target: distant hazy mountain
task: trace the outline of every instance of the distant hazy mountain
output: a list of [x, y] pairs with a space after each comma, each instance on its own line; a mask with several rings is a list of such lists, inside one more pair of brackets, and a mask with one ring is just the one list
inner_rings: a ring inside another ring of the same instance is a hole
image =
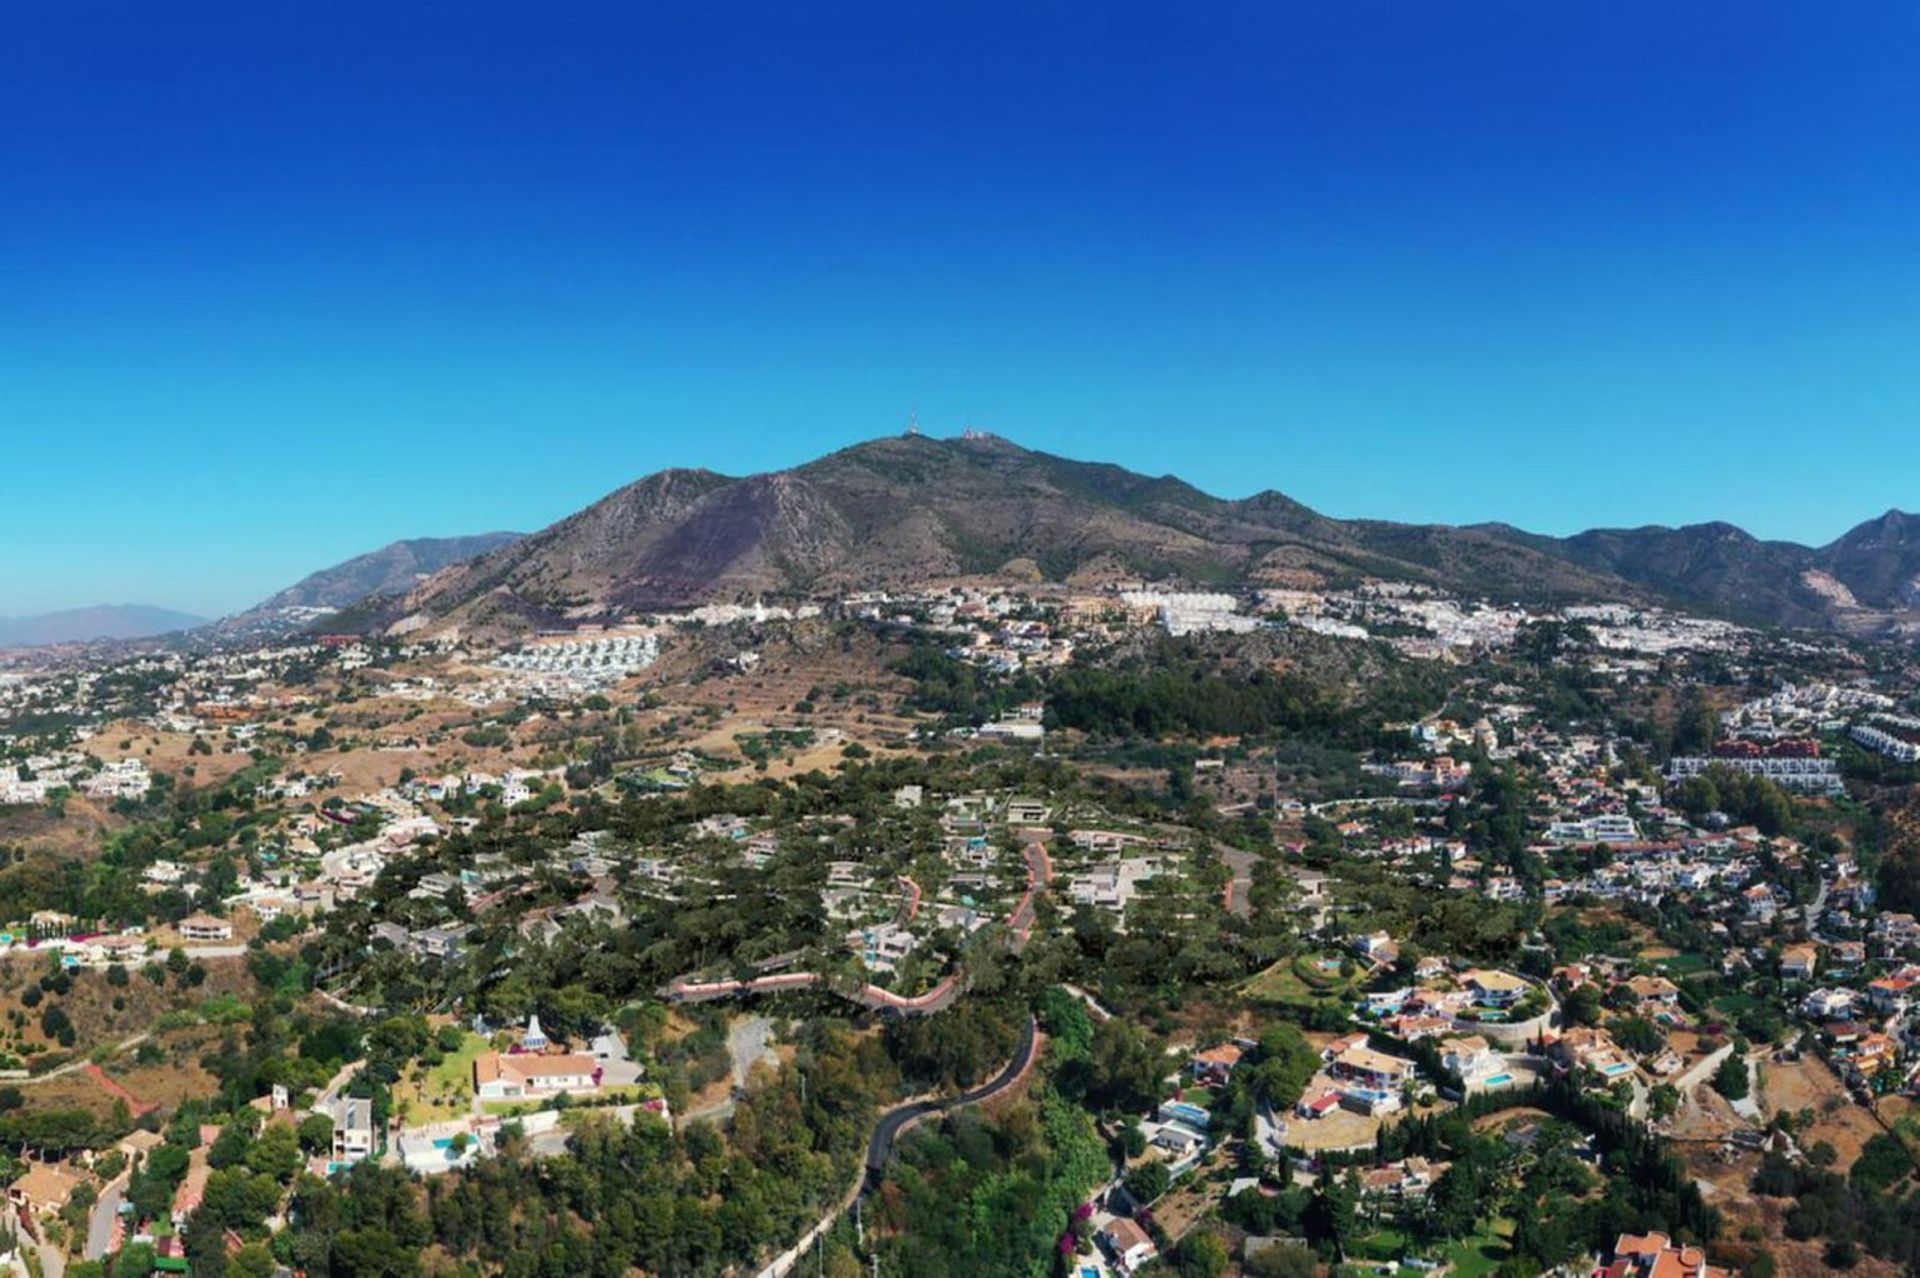
[[138, 639], [187, 630], [207, 624], [206, 618], [148, 605], [104, 605], [95, 607], [51, 612], [28, 617], [0, 618], [0, 646], [26, 646], [98, 640]]

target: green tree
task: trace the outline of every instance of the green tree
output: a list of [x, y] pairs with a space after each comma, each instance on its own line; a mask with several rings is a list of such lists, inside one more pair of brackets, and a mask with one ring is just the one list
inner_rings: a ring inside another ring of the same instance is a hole
[[1712, 1079], [1713, 1088], [1730, 1101], [1742, 1100], [1748, 1096], [1750, 1088], [1749, 1070], [1745, 1057], [1736, 1049], [1729, 1054], [1716, 1070]]
[[1230, 1256], [1225, 1243], [1218, 1234], [1202, 1229], [1196, 1229], [1183, 1238], [1174, 1250], [1173, 1265], [1182, 1278], [1218, 1278], [1226, 1272], [1230, 1262]]
[[1167, 1191], [1171, 1180], [1169, 1170], [1163, 1162], [1155, 1160], [1143, 1164], [1129, 1172], [1125, 1179], [1125, 1188], [1135, 1202], [1144, 1206], [1155, 1201]]

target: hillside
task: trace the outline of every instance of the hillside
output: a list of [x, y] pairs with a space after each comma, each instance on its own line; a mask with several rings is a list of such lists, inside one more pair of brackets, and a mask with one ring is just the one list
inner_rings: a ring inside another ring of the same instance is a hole
[[312, 612], [346, 609], [376, 596], [406, 594], [434, 572], [517, 541], [521, 533], [491, 532], [476, 535], [402, 540], [317, 571], [246, 610], [219, 622], [222, 632], [235, 632], [307, 619]]
[[1757, 623], [1867, 631], [1897, 626], [1920, 604], [1920, 518], [1892, 510], [1878, 519], [1863, 523], [1826, 546], [1816, 548], [1783, 541], [1763, 541], [1730, 524], [1719, 522], [1674, 528], [1596, 529], [1559, 540], [1500, 527], [1498, 534], [1590, 569], [1646, 587], [1677, 605]]
[[1201, 583], [1356, 580], [1367, 575], [1421, 581], [1525, 598], [1617, 596], [1620, 583], [1483, 530], [1337, 522], [1271, 491], [1236, 502], [1213, 497], [1183, 482], [1031, 451], [994, 437], [974, 434], [947, 441], [912, 435], [866, 442], [794, 469], [736, 479], [705, 471], [667, 471], [631, 485], [546, 530], [438, 575], [408, 598], [403, 612], [480, 624], [529, 625], [632, 610], [679, 608], [702, 602], [892, 587], [960, 577], [996, 576], [1087, 582], [1120, 578], [1179, 578]]
[[703, 470], [669, 470], [639, 480], [545, 530], [439, 571], [402, 598], [377, 598], [339, 619], [363, 626], [452, 624], [509, 630], [711, 602], [787, 598], [982, 577], [1085, 583], [1138, 578], [1228, 585], [1344, 584], [1368, 577], [1424, 583], [1466, 594], [1527, 603], [1606, 601], [1667, 604], [1755, 623], [1874, 631], [1900, 625], [1920, 595], [1920, 520], [1893, 512], [1820, 549], [1757, 539], [1729, 524], [1591, 531], [1558, 539], [1495, 524], [1462, 527], [1328, 518], [1275, 491], [1237, 500], [1217, 498], [1179, 480], [1027, 450], [997, 437], [971, 432], [953, 440], [910, 435], [862, 443], [793, 469], [738, 478]]

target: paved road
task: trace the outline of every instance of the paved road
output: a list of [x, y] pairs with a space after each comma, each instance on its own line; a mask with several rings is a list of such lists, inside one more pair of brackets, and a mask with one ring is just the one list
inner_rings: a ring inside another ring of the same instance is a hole
[[935, 1112], [987, 1100], [1016, 1081], [1031, 1065], [1037, 1053], [1037, 1023], [1030, 1019], [1012, 1062], [992, 1081], [959, 1097], [945, 1101], [912, 1102], [883, 1115], [869, 1143], [866, 1171], [858, 1187], [825, 1215], [801, 1240], [758, 1272], [758, 1278], [782, 1278], [796, 1271], [804, 1257], [849, 1206], [875, 1189], [901, 1131], [916, 1118]]
[[114, 1227], [128, 1178], [128, 1173], [123, 1173], [102, 1190], [90, 1217], [88, 1234], [82, 1258], [89, 1260], [102, 1259], [112, 1248]]
[[1257, 854], [1225, 844], [1215, 844], [1215, 853], [1229, 872], [1230, 880], [1224, 894], [1223, 903], [1228, 912], [1236, 917], [1244, 918], [1249, 916], [1251, 911], [1250, 893], [1253, 867], [1260, 859]]
[[902, 1131], [915, 1121], [927, 1115], [975, 1104], [993, 1097], [1011, 1085], [1032, 1065], [1037, 1049], [1037, 1023], [1030, 1017], [1012, 1060], [996, 1077], [979, 1087], [952, 1099], [909, 1103], [889, 1111], [881, 1117], [870, 1139], [866, 1163], [867, 1175], [861, 1191], [864, 1195], [876, 1188]]
[[40, 1258], [42, 1278], [64, 1278], [66, 1259], [63, 1249], [43, 1240], [36, 1242], [23, 1237], [22, 1242], [32, 1246]]

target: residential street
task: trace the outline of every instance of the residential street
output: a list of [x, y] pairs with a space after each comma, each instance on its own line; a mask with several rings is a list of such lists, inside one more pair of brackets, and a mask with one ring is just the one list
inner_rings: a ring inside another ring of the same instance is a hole
[[88, 1234], [83, 1251], [83, 1259], [94, 1260], [106, 1256], [112, 1248], [114, 1228], [118, 1218], [118, 1210], [123, 1199], [129, 1173], [123, 1172], [120, 1176], [103, 1188], [90, 1216]]

